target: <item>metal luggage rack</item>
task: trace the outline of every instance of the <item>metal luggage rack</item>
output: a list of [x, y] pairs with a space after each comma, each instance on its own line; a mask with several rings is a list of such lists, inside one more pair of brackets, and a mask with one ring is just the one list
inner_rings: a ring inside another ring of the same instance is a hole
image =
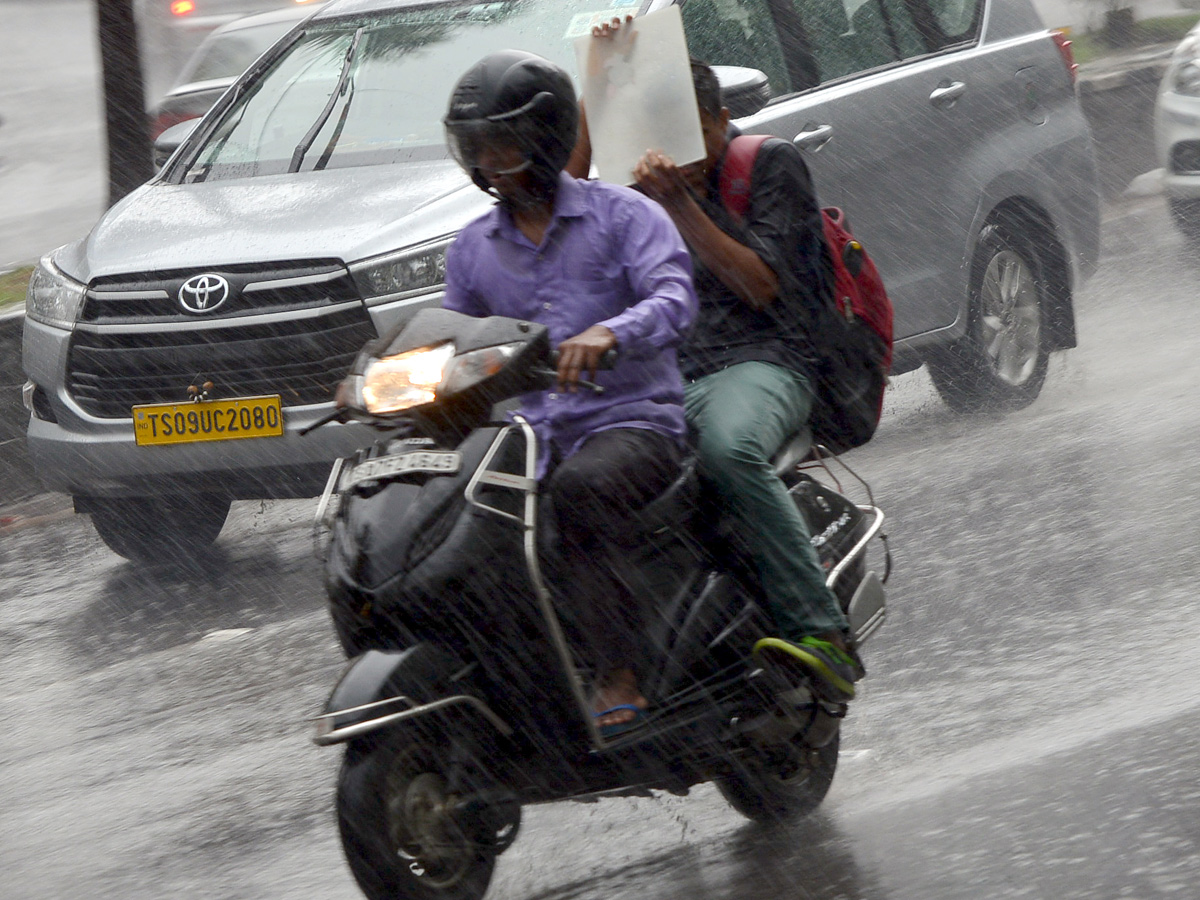
[[843, 460], [823, 445], [814, 444], [810, 454], [794, 468], [806, 474], [816, 471], [824, 472], [839, 493], [847, 494], [838, 473], [831, 467], [831, 463], [859, 484], [866, 495], [867, 504], [854, 504], [872, 519], [864, 535], [838, 564], [832, 569], [827, 577], [827, 585], [832, 589], [844, 571], [865, 553], [871, 539], [878, 536], [884, 547], [884, 572], [880, 579], [880, 583], [886, 583], [891, 574], [892, 566], [888, 536], [883, 530], [884, 513], [875, 503], [873, 492], [868, 482]]

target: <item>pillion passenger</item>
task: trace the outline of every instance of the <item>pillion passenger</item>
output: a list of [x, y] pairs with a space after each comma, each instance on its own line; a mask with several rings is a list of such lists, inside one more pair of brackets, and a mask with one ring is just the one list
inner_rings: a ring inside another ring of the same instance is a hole
[[[733, 215], [722, 203], [719, 178], [731, 135], [730, 112], [723, 104], [719, 82], [710, 66], [693, 60], [692, 73], [706, 155], [696, 163], [680, 167], [663, 153], [649, 149], [633, 170], [638, 188], [663, 206], [687, 242], [692, 258], [700, 309], [695, 328], [680, 350], [688, 425], [694, 433], [700, 472], [716, 489], [758, 571], [778, 635], [758, 641], [753, 652], [765, 662], [801, 672], [830, 701], [845, 702], [855, 697], [855, 684], [866, 672], [849, 642], [848, 623], [825, 579], [804, 521], [769, 460], [807, 422], [813, 406], [815, 354], [808, 323], [818, 319], [817, 304], [828, 303], [833, 271], [826, 253], [821, 215], [810, 173], [800, 151], [786, 140], [763, 143], [752, 168], [749, 207], [744, 220]], [[590, 167], [590, 136], [585, 120], [567, 171], [585, 175]], [[622, 25], [618, 19], [592, 31], [595, 40], [608, 40]]]

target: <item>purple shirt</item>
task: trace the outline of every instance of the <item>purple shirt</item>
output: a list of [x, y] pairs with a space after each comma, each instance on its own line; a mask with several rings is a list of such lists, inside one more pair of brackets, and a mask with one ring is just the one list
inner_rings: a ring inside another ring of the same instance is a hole
[[466, 227], [447, 251], [445, 308], [475, 316], [501, 315], [547, 325], [552, 348], [598, 323], [616, 335], [618, 356], [614, 369], [597, 373], [596, 381], [605, 387], [605, 392], [546, 390], [521, 397], [521, 411], [541, 437], [540, 474], [545, 473], [551, 444], [565, 459], [592, 433], [612, 427], [644, 427], [682, 441], [686, 432], [681, 379], [674, 350], [690, 329], [699, 305], [692, 284], [690, 256], [682, 239], [662, 207], [633, 190], [601, 182], [576, 180], [562, 173], [552, 219], [540, 247], [533, 244], [515, 225], [509, 213], [498, 205]]

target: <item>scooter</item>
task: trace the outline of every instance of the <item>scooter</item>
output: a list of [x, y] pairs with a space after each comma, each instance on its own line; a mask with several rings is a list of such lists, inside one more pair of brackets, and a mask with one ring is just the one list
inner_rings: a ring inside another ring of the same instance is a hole
[[[554, 579], [555, 546], [538, 492], [536, 431], [518, 414], [493, 422], [495, 405], [555, 383], [552, 349], [544, 326], [508, 318], [474, 318], [437, 308], [418, 312], [398, 333], [367, 346], [339, 390], [339, 417], [368, 423], [381, 433], [374, 445], [335, 463], [316, 513], [326, 552], [326, 585], [335, 632], [351, 660], [317, 719], [317, 745], [346, 744], [335, 796], [339, 827], [348, 867], [367, 898], [482, 898], [497, 858], [517, 837], [523, 804], [649, 794], [656, 789], [685, 795], [693, 785], [713, 780], [734, 809], [754, 820], [779, 820], [808, 813], [821, 803], [835, 774], [844, 705], [824, 701], [806, 684], [755, 663], [751, 647], [772, 630], [754, 577], [690, 464], [676, 482], [629, 524], [641, 534], [635, 562], [659, 612], [646, 637], [653, 650], [640, 684], [652, 704], [645, 724], [608, 738], [596, 726], [589, 695], [592, 676]], [[807, 521], [828, 580], [847, 613], [856, 647], [884, 622], [884, 585], [890, 566], [882, 513], [871, 501], [858, 506], [813, 475], [833, 476], [836, 463], [799, 434], [775, 462]], [[880, 537], [886, 562], [882, 577], [867, 566], [867, 550]], [[584, 389], [604, 390], [602, 370]]]

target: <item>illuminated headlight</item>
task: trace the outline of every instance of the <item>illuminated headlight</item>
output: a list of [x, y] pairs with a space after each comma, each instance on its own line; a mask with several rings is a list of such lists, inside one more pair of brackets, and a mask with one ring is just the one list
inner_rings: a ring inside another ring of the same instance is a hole
[[451, 342], [432, 348], [427, 348], [373, 360], [366, 367], [362, 377], [361, 390], [364, 408], [370, 413], [378, 415], [390, 414], [431, 402], [435, 399], [438, 386], [442, 383], [447, 364], [455, 355], [455, 347]]
[[449, 241], [379, 258], [352, 267], [359, 288], [367, 302], [375, 299], [437, 288], [444, 285], [446, 268], [445, 254]]
[[357, 387], [361, 397], [362, 408], [374, 415], [393, 414], [431, 402], [441, 396], [456, 393], [499, 373], [525, 344], [518, 342], [484, 348], [456, 356], [454, 344], [449, 343], [373, 360], [366, 367]]
[[86, 286], [67, 277], [54, 265], [49, 254], [41, 260], [32, 275], [27, 289], [26, 314], [34, 320], [64, 329], [72, 328], [86, 295]]

